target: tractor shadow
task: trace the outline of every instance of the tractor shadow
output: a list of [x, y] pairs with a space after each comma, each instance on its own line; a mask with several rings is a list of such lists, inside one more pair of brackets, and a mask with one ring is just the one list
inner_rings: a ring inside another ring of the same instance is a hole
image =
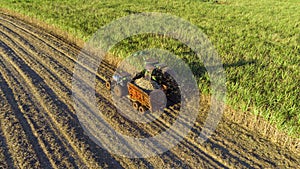
[[[220, 68], [223, 68], [225, 71], [231, 69], [229, 68], [234, 68], [251, 65], [256, 64], [257, 61], [255, 60], [248, 60], [250, 61], [242, 60], [237, 61], [239, 62], [231, 63], [226, 63], [221, 65], [209, 66], [206, 67], [201, 63], [197, 61], [192, 62], [188, 63], [189, 66], [195, 77], [195, 79], [204, 79], [202, 81], [204, 80], [204, 83], [210, 84], [210, 80], [208, 79], [206, 75], [207, 73], [207, 69], [209, 69], [213, 71], [216, 70], [220, 70]], [[167, 92], [167, 104], [166, 106], [167, 108], [172, 106], [180, 104], [182, 99], [181, 96], [181, 92], [178, 85], [174, 79], [170, 78], [172, 82], [173, 86], [173, 88]], [[187, 88], [189, 88], [188, 84], [186, 87]], [[201, 88], [200, 90], [199, 89], [201, 95]], [[197, 82], [198, 84], [199, 82], [199, 81]]]
[[218, 69], [223, 68], [225, 71], [229, 69], [230, 68], [235, 68], [245, 66], [252, 65], [257, 63], [257, 60], [240, 60], [234, 63], [226, 63], [218, 65], [213, 65], [211, 66], [209, 65], [205, 67], [200, 61], [195, 61], [189, 62], [188, 63], [186, 59], [182, 59], [186, 61], [186, 62], [189, 66], [195, 77], [196, 78], [198, 79], [204, 77], [207, 71], [207, 69], [209, 69], [213, 71]]

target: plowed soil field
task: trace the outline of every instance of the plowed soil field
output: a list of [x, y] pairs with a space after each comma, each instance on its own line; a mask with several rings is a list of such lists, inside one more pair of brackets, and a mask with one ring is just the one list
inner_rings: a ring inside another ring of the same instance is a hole
[[[194, 140], [201, 130], [201, 125], [209, 108], [209, 99], [205, 97], [201, 98], [201, 112], [197, 121], [187, 137], [171, 150], [151, 158], [135, 159], [127, 158], [112, 154], [98, 146], [85, 134], [76, 116], [72, 99], [72, 77], [77, 55], [81, 49], [75, 45], [39, 27], [7, 14], [0, 12], [0, 151], [0, 168], [298, 168], [300, 163], [300, 155], [280, 147], [264, 138], [260, 135], [249, 130], [224, 117], [212, 137], [201, 145]], [[105, 86], [102, 78], [114, 73], [114, 66], [102, 61], [102, 69], [98, 71], [97, 86], [97, 94], [99, 108], [106, 110], [106, 120], [121, 132], [138, 137], [145, 136], [151, 136], [170, 125], [171, 116], [175, 117], [177, 112], [176, 105], [167, 109], [168, 115], [148, 125], [137, 125], [119, 114], [114, 106], [107, 90], [103, 90]]]

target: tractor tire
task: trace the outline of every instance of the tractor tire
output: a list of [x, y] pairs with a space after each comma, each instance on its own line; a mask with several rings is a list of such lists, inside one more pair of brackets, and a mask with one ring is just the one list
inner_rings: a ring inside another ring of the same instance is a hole
[[133, 101], [132, 104], [133, 108], [136, 110], [138, 110], [140, 105], [137, 101]]
[[139, 106], [138, 110], [141, 114], [145, 113], [146, 109], [144, 106]]
[[109, 90], [111, 90], [111, 84], [108, 80], [105, 84], [105, 87]]
[[118, 97], [122, 97], [126, 95], [126, 91], [125, 87], [119, 86], [121, 85], [116, 85], [114, 88], [114, 94]]
[[162, 90], [156, 89], [151, 92], [149, 96], [151, 105], [151, 110], [152, 112], [159, 111], [165, 108], [167, 103], [167, 99], [166, 95]]

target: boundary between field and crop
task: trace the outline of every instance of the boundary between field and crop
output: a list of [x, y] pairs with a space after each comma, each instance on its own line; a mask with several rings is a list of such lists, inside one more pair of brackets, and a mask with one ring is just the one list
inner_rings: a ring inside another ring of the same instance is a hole
[[[296, 153], [300, 153], [300, 139], [290, 136], [285, 132], [278, 129], [274, 125], [267, 121], [263, 118], [261, 116], [252, 114], [249, 110], [244, 112], [235, 110], [227, 104], [224, 114], [224, 118], [229, 120], [245, 128], [246, 128], [255, 133], [259, 133], [260, 135], [276, 144], [288, 149]], [[69, 44], [78, 49], [82, 48], [84, 44], [83, 40], [76, 37], [57, 27], [46, 23], [25, 15], [16, 13], [10, 10], [0, 8], [1, 13], [7, 14], [34, 26], [38, 27], [44, 31], [57, 37], [63, 41]], [[109, 63], [113, 65], [117, 65], [120, 61], [120, 59], [115, 57], [111, 57], [112, 55], [108, 56], [110, 57], [106, 57], [106, 59]], [[209, 97], [208, 95], [203, 97]]]

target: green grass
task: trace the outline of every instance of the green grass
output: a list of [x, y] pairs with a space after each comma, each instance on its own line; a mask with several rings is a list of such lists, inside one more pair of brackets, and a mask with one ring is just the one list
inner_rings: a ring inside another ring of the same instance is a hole
[[[288, 0], [284, 2], [277, 0], [223, 0], [224, 4], [217, 4], [212, 1], [206, 2], [197, 0], [157, 1], [118, 0], [114, 1], [82, 0], [57, 0], [53, 1], [35, 0], [8, 0], [1, 2], [3, 7], [28, 15], [58, 26], [78, 37], [86, 40], [100, 27], [120, 17], [139, 12], [158, 12], [169, 13], [185, 19], [196, 25], [206, 33], [214, 45], [221, 57], [227, 74], [227, 87], [228, 91], [227, 102], [237, 110], [246, 111], [261, 115], [288, 133], [299, 138], [300, 128], [300, 49], [300, 4], [298, 0]], [[140, 36], [125, 40], [113, 49], [112, 53], [121, 56], [127, 56], [138, 49], [157, 47], [167, 49], [182, 57], [186, 58], [200, 82], [200, 88], [204, 91], [209, 92], [209, 78], [206, 73], [202, 74], [197, 71], [203, 71], [202, 63], [195, 65], [192, 52], [187, 47], [178, 47], [179, 43], [171, 39], [164, 40], [160, 38], [151, 36]]]

